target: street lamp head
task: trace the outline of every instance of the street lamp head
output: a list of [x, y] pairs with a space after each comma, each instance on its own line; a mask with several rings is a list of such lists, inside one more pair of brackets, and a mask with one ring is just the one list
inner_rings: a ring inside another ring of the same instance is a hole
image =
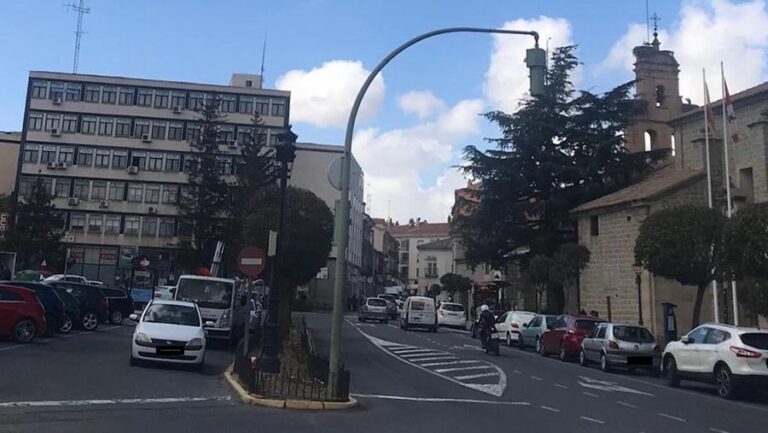
[[533, 96], [542, 96], [544, 92], [544, 86], [546, 71], [546, 51], [543, 49], [538, 47], [527, 49], [525, 62], [529, 69], [530, 77], [530, 94]]

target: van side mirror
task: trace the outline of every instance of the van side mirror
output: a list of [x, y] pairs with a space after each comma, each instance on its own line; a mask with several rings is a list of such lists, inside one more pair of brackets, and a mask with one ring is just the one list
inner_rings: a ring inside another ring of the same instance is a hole
[[134, 313], [129, 315], [129, 319], [133, 321], [138, 321], [138, 319], [139, 319], [137, 314]]

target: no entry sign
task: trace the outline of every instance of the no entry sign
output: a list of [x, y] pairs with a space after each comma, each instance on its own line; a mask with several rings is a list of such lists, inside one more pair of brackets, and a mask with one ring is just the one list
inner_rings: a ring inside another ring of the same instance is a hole
[[245, 247], [240, 252], [237, 259], [238, 267], [243, 274], [252, 278], [257, 278], [261, 273], [263, 271], [266, 258], [266, 254], [259, 247]]

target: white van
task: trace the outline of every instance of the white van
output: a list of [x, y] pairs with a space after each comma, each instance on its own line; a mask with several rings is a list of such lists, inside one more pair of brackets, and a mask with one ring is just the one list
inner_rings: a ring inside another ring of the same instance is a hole
[[435, 303], [432, 298], [419, 296], [412, 296], [407, 298], [403, 306], [401, 317], [401, 328], [407, 330], [412, 327], [417, 327], [426, 328], [433, 332], [437, 332], [438, 327]]

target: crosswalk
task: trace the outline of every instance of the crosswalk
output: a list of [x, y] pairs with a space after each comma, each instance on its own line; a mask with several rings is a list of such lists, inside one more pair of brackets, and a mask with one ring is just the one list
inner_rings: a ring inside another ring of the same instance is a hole
[[357, 328], [358, 332], [365, 336], [369, 341], [389, 355], [394, 357], [401, 361], [425, 371], [466, 387], [498, 397], [502, 395], [506, 387], [506, 375], [498, 366], [482, 359], [462, 359], [454, 353], [443, 350], [397, 343], [385, 340], [372, 336]]

